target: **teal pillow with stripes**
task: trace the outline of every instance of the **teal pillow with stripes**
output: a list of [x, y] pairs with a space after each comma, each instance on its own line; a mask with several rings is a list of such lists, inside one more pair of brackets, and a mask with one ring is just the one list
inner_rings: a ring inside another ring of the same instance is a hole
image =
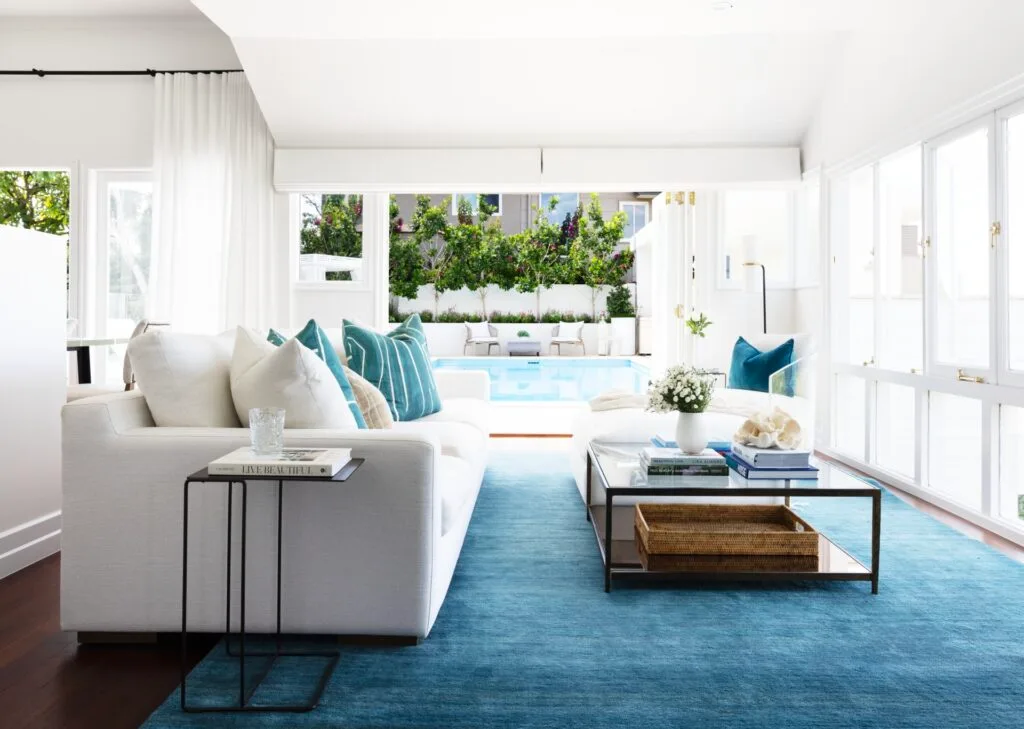
[[[346, 375], [340, 358], [323, 330], [312, 318], [307, 324], [295, 337], [300, 343], [315, 353], [319, 358], [325, 362], [339, 384], [359, 429], [367, 429], [368, 427], [356, 400], [354, 393]], [[266, 339], [276, 346], [281, 346], [288, 339], [271, 328]]]
[[413, 420], [441, 411], [441, 403], [434, 378], [422, 324], [418, 314], [414, 314], [385, 336], [347, 320], [343, 322], [343, 338], [349, 367], [376, 387], [382, 392], [396, 422]]

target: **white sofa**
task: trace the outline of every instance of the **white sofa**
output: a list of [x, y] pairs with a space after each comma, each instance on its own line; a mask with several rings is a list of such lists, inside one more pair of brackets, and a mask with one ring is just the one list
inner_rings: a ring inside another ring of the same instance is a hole
[[[485, 372], [436, 372], [443, 411], [414, 422], [396, 423], [394, 430], [286, 430], [286, 445], [349, 447], [366, 462], [345, 484], [290, 483], [284, 487], [282, 629], [289, 633], [399, 636], [417, 640], [428, 636], [448, 589], [481, 485], [487, 457], [489, 380]], [[61, 628], [82, 633], [180, 631], [183, 480], [214, 458], [250, 442], [247, 428], [155, 427], [143, 395], [137, 391], [89, 398], [67, 404], [63, 411], [63, 515], [61, 585]], [[190, 491], [188, 623], [191, 631], [223, 632], [225, 613], [226, 487], [222, 484], [198, 484]], [[276, 483], [260, 482], [249, 486], [246, 629], [255, 632], [272, 632], [275, 618]], [[236, 491], [232, 581], [233, 630], [238, 628], [239, 491]]]

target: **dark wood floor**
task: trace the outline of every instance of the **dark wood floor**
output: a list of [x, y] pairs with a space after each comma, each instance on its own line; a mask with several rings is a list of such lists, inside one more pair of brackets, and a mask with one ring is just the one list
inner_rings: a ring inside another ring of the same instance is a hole
[[[7, 729], [114, 729], [138, 727], [179, 683], [180, 647], [174, 640], [150, 645], [79, 646], [73, 633], [62, 633], [59, 624], [59, 555], [55, 555], [0, 581], [0, 727]], [[210, 649], [214, 639], [196, 639], [189, 659], [193, 665]]]
[[[59, 631], [59, 555], [55, 555], [0, 581], [0, 726], [4, 729], [133, 729], [139, 726], [179, 683], [179, 645], [173, 640], [152, 645], [78, 646], [74, 635]], [[1024, 549], [912, 496], [896, 492], [903, 499], [954, 528], [987, 543], [1023, 563]], [[189, 662], [196, 663], [212, 645], [216, 638], [195, 639]]]

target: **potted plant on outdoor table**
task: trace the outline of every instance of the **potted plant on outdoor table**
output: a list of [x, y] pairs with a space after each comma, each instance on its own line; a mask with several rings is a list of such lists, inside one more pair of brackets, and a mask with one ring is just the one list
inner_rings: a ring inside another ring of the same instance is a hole
[[652, 383], [648, 392], [648, 410], [661, 413], [679, 412], [676, 428], [676, 442], [679, 449], [688, 454], [699, 454], [706, 448], [709, 438], [705, 412], [711, 401], [714, 388], [714, 378], [704, 372], [684, 365], [669, 367], [664, 377]]

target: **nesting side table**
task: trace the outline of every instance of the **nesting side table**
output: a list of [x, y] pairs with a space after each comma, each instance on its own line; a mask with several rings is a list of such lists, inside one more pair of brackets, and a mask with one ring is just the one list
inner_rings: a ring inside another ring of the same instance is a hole
[[[289, 477], [253, 475], [237, 476], [210, 475], [205, 468], [188, 476], [184, 483], [184, 500], [182, 548], [181, 659], [181, 708], [183, 712], [307, 712], [316, 707], [339, 658], [338, 650], [305, 651], [283, 650], [281, 646], [281, 587], [283, 494], [287, 483], [316, 482], [328, 487], [346, 481], [363, 463], [364, 459], [354, 458], [333, 477]], [[238, 703], [227, 705], [188, 705], [186, 697], [187, 659], [187, 615], [189, 492], [192, 484], [225, 484], [227, 488], [226, 606], [225, 622], [227, 655], [238, 659], [239, 669]], [[261, 484], [277, 484], [276, 626], [274, 651], [266, 652], [246, 651], [245, 611], [246, 605], [246, 563], [247, 495], [250, 482]], [[279, 657], [303, 657], [329, 659], [308, 701], [268, 705], [251, 704], [252, 697]], [[241, 486], [240, 613], [237, 653], [231, 651], [231, 568], [233, 495], [236, 484]], [[251, 686], [246, 686], [245, 656], [265, 656], [271, 658]]]

